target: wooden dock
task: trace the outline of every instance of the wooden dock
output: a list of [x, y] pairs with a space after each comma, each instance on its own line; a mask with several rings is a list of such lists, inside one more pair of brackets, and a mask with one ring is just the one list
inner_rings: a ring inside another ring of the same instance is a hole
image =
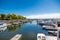
[[22, 36], [22, 34], [18, 34], [16, 35], [12, 38], [9, 40], [19, 40]]
[[57, 37], [55, 36], [46, 36], [46, 40], [57, 40]]

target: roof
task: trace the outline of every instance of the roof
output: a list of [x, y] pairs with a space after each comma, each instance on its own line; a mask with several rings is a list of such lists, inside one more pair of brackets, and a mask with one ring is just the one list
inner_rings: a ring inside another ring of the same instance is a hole
[[42, 33], [38, 33], [37, 36], [44, 36], [46, 35]]

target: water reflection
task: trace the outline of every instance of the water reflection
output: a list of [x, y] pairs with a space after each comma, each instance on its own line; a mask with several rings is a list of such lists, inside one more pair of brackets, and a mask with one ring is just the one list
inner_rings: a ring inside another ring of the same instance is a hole
[[14, 31], [22, 26], [20, 25], [11, 25], [7, 27], [8, 31]]
[[6, 30], [8, 28], [6, 27], [1, 27], [0, 30], [0, 32], [2, 32]]

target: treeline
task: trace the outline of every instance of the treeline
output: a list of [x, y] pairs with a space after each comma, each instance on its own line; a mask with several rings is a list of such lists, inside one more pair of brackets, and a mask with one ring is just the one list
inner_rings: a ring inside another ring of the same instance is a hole
[[20, 15], [14, 14], [0, 14], [0, 20], [17, 20], [21, 19], [25, 19], [27, 18]]

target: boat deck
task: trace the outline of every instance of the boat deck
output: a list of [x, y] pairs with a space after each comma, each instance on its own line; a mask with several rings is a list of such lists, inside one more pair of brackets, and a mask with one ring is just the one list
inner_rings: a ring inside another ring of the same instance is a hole
[[15, 35], [13, 38], [9, 39], [11, 40], [19, 40], [20, 39], [22, 35], [20, 34]]

